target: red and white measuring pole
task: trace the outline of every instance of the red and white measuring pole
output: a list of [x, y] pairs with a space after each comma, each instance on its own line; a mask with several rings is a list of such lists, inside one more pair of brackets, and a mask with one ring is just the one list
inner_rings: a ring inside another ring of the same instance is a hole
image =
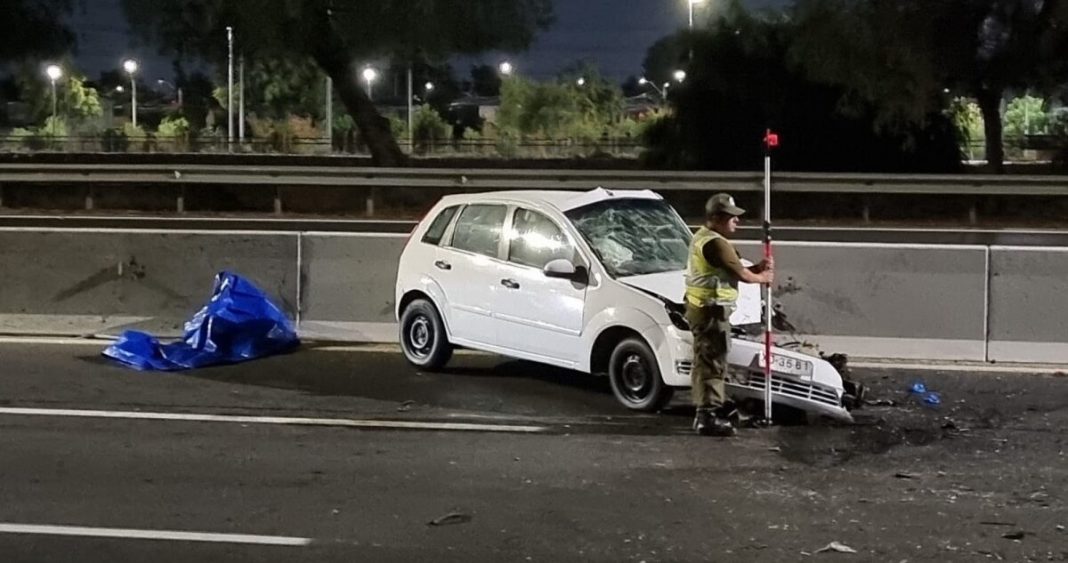
[[[764, 166], [765, 170], [764, 189], [765, 194], [763, 229], [764, 255], [765, 259], [772, 259], [771, 230], [771, 151], [779, 146], [779, 136], [770, 129], [766, 129], [764, 140], [765, 151]], [[772, 420], [772, 356], [771, 352], [772, 344], [772, 289], [771, 284], [764, 284], [763, 290], [765, 307], [765, 347], [764, 356], [765, 386], [765, 421], [770, 424]]]

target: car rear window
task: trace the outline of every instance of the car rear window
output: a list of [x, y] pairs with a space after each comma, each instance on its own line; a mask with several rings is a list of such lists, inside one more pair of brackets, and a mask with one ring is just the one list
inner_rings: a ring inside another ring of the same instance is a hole
[[441, 211], [434, 219], [421, 240], [424, 243], [435, 245], [439, 244], [451, 220], [458, 210], [459, 206], [450, 206]]

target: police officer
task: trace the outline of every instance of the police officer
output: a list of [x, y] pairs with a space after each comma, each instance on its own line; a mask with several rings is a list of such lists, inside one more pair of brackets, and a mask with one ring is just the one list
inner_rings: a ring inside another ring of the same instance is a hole
[[772, 283], [774, 276], [774, 263], [770, 258], [746, 269], [741, 262], [740, 254], [727, 239], [737, 230], [739, 218], [744, 212], [729, 194], [721, 193], [711, 197], [705, 205], [705, 223], [697, 232], [691, 242], [686, 279], [685, 316], [693, 335], [692, 398], [697, 410], [693, 426], [695, 431], [702, 435], [730, 436], [735, 433], [726, 408], [725, 380], [728, 373], [727, 357], [731, 340], [730, 316], [735, 307], [739, 295], [738, 282], [761, 284]]

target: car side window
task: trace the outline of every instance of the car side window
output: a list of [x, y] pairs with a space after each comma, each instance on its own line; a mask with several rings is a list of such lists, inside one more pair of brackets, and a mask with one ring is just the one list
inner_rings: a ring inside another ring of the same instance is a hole
[[424, 243], [435, 245], [439, 244], [450, 222], [458, 210], [459, 206], [451, 206], [441, 211], [434, 219], [421, 240]]
[[491, 205], [479, 204], [465, 207], [458, 218], [453, 230], [451, 246], [455, 248], [493, 257], [497, 256], [507, 209], [505, 205]]
[[516, 210], [509, 236], [508, 261], [541, 269], [549, 262], [561, 258], [574, 261], [575, 252], [570, 242], [558, 226], [546, 216], [537, 212], [521, 208]]

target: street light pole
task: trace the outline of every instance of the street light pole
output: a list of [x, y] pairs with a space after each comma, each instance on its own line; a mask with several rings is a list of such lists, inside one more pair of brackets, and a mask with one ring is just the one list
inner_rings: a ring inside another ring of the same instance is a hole
[[326, 122], [325, 126], [327, 134], [328, 145], [332, 153], [332, 124], [333, 120], [332, 99], [332, 78], [328, 75], [326, 78]]
[[238, 116], [239, 142], [243, 143], [245, 138], [245, 122], [244, 117], [245, 109], [244, 100], [245, 102], [244, 93], [245, 84], [244, 77], [244, 60], [243, 55], [239, 59], [239, 109]]
[[232, 145], [234, 138], [234, 119], [233, 96], [233, 29], [230, 25], [226, 27], [228, 44], [228, 121], [228, 144]]
[[704, 0], [688, 0], [689, 16], [689, 29], [692, 30], [694, 26], [694, 9], [695, 5], [700, 3]]
[[413, 79], [411, 62], [409, 62], [407, 70], [407, 96], [408, 138], [409, 152], [414, 151], [413, 107]]
[[124, 70], [130, 75], [132, 104], [131, 113], [132, 123], [134, 127], [137, 127], [137, 101], [136, 78], [136, 73], [138, 69], [138, 63], [132, 59], [127, 59], [123, 64]]
[[55, 134], [55, 129], [56, 125], [58, 104], [57, 99], [57, 92], [56, 81], [63, 76], [62, 69], [57, 65], [53, 64], [46, 67], [46, 73], [51, 82], [52, 102], [52, 121], [53, 137]]
[[377, 78], [377, 72], [373, 67], [368, 67], [364, 69], [362, 75], [367, 83], [368, 98], [373, 101], [373, 89], [372, 85], [373, 81]]

